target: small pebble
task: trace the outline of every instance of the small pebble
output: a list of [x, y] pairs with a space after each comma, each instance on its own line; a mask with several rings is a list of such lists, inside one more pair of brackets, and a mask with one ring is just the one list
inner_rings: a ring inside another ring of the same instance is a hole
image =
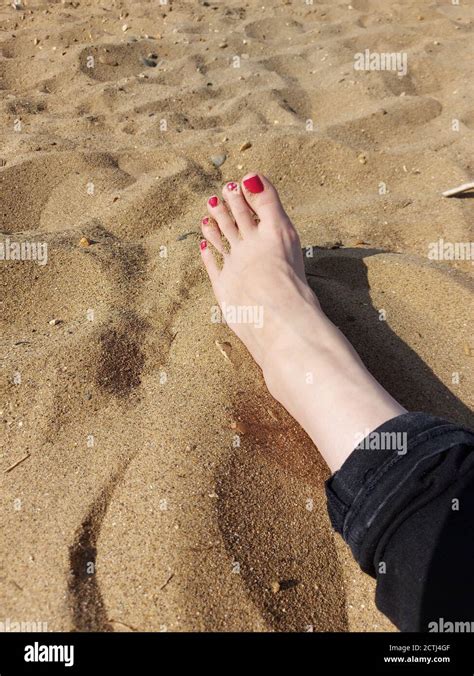
[[240, 421], [232, 421], [230, 427], [237, 432], [241, 434], [245, 434], [248, 432], [248, 428], [245, 424]]
[[154, 60], [150, 58], [145, 58], [145, 57], [141, 59], [141, 63], [146, 66], [148, 67], [152, 67], [152, 68], [157, 66], [157, 61]]
[[82, 247], [87, 247], [91, 245], [92, 243], [92, 241], [86, 237], [82, 237], [79, 242], [79, 245]]
[[219, 154], [221, 155], [216, 155], [211, 157], [211, 161], [212, 163], [215, 167], [219, 167], [223, 165], [227, 158], [225, 154]]
[[115, 67], [119, 65], [119, 63], [116, 58], [115, 58], [111, 55], [105, 55], [107, 56], [103, 56], [99, 57], [99, 63], [101, 63], [105, 65], [113, 66]]
[[366, 164], [367, 160], [366, 156], [364, 154], [360, 154], [358, 157], [359, 162], [362, 164]]
[[277, 581], [275, 581], [271, 583], [271, 591], [275, 594], [279, 592], [281, 587], [279, 582]]
[[243, 152], [248, 149], [252, 147], [252, 143], [248, 141], [243, 144], [242, 144], [240, 148], [240, 152]]
[[127, 24], [123, 24], [122, 27], [122, 31], [125, 32], [129, 29], [129, 26]]
[[57, 325], [61, 323], [61, 320], [57, 319], [52, 319], [50, 320], [49, 321], [49, 325], [53, 325], [51, 326]]

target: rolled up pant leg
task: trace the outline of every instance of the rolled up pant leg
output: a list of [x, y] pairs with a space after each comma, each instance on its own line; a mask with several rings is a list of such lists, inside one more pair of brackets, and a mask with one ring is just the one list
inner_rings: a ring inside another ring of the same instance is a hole
[[377, 580], [376, 605], [401, 631], [450, 631], [450, 623], [470, 623], [474, 632], [474, 433], [466, 428], [424, 413], [407, 413], [385, 423], [364, 439], [326, 484], [329, 515], [334, 528], [348, 544], [361, 568]]

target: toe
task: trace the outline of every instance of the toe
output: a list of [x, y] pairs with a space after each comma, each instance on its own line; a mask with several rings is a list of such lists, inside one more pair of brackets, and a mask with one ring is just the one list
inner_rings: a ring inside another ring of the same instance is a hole
[[234, 221], [225, 204], [225, 203], [216, 196], [213, 196], [209, 198], [207, 206], [209, 214], [214, 218], [223, 234], [231, 244], [235, 242], [239, 239], [239, 233]]
[[260, 220], [266, 222], [276, 225], [285, 225], [290, 223], [289, 219], [280, 201], [278, 193], [274, 187], [266, 177], [256, 173], [245, 176], [242, 182], [242, 191], [248, 203], [255, 212]]
[[223, 196], [237, 225], [239, 231], [243, 237], [255, 229], [256, 225], [254, 213], [245, 199], [238, 183], [234, 182], [230, 182], [225, 185], [223, 189]]
[[206, 216], [202, 219], [201, 226], [202, 231], [204, 236], [215, 248], [222, 256], [225, 252], [224, 242], [223, 244], [221, 232], [214, 218]]
[[207, 240], [203, 239], [200, 243], [201, 256], [212, 285], [214, 286], [218, 279], [220, 271], [218, 266], [214, 255], [208, 244]]

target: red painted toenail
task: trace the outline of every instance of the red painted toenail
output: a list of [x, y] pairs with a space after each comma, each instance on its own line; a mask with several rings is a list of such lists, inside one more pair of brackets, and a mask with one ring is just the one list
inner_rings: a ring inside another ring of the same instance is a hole
[[207, 247], [207, 242], [206, 240], [202, 240], [200, 243], [200, 248], [201, 250], [205, 250]]
[[211, 207], [215, 207], [218, 205], [219, 201], [217, 196], [213, 196], [209, 198], [208, 202]]
[[202, 223], [203, 225], [207, 225], [209, 223], [209, 219], [210, 218], [206, 217], [202, 219]]
[[226, 187], [227, 187], [228, 190], [233, 191], [237, 189], [238, 185], [237, 183], [233, 182], [229, 182]]
[[261, 180], [257, 174], [243, 181], [245, 187], [252, 193], [260, 193], [264, 190], [264, 186]]

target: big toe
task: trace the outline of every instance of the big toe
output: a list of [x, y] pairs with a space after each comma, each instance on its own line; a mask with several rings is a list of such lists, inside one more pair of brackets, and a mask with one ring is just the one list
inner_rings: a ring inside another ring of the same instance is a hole
[[272, 184], [264, 175], [253, 173], [244, 177], [242, 181], [242, 191], [247, 201], [258, 217], [261, 221], [270, 220], [277, 225], [280, 221], [283, 224], [289, 223], [289, 219], [281, 203], [277, 190]]

